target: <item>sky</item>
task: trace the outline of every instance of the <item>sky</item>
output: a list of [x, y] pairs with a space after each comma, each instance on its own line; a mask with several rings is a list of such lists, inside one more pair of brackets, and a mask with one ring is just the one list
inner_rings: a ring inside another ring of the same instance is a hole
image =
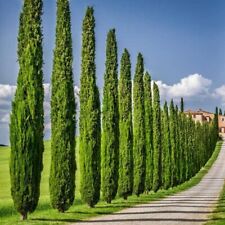
[[[73, 64], [75, 91], [79, 91], [82, 21], [87, 6], [93, 6], [95, 10], [96, 26], [96, 67], [97, 83], [101, 91], [104, 84], [104, 69], [106, 36], [109, 29], [115, 28], [118, 42], [118, 55], [120, 60], [123, 49], [127, 48], [131, 55], [133, 74], [135, 67], [137, 55], [139, 51], [144, 55], [145, 69], [150, 72], [152, 78], [159, 85], [162, 101], [173, 99], [178, 103], [180, 96], [184, 97], [186, 109], [194, 109], [201, 108], [212, 112], [218, 106], [225, 110], [225, 0], [121, 0], [70, 0], [74, 60]], [[23, 0], [0, 0], [0, 103], [0, 144], [9, 144], [8, 126], [11, 102], [15, 92], [18, 72], [17, 53], [17, 40], [19, 16], [23, 4]], [[49, 138], [50, 132], [49, 112], [50, 88], [55, 32], [56, 0], [44, 0], [43, 17], [44, 78], [46, 95], [45, 102], [45, 114], [46, 138]]]

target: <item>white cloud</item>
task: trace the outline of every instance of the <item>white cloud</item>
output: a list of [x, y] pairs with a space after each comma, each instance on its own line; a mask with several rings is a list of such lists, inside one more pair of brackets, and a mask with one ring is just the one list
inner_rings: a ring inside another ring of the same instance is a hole
[[215, 89], [212, 95], [213, 97], [219, 99], [223, 107], [224, 105], [225, 107], [225, 85], [223, 85]]
[[172, 98], [176, 100], [176, 99], [180, 99], [180, 97], [184, 97], [185, 99], [195, 97], [202, 97], [200, 98], [205, 97], [209, 94], [209, 89], [212, 82], [212, 81], [206, 78], [201, 75], [196, 73], [183, 78], [177, 83], [172, 85], [168, 85], [164, 83], [161, 81], [156, 81], [157, 84], [160, 90], [161, 97], [164, 99], [170, 99]]
[[10, 85], [6, 85], [0, 84], [0, 100], [7, 99], [11, 98], [9, 99], [11, 99], [15, 92], [16, 88], [16, 86]]

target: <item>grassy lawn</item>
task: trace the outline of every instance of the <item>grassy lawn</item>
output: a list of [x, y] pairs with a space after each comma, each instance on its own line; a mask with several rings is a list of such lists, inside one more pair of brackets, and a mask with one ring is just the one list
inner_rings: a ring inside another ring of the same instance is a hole
[[200, 170], [198, 174], [190, 180], [172, 189], [166, 190], [161, 190], [156, 193], [144, 194], [139, 197], [132, 196], [126, 201], [120, 198], [115, 199], [111, 204], [106, 204], [105, 202], [101, 201], [97, 204], [95, 208], [90, 208], [81, 202], [79, 191], [79, 164], [76, 179], [76, 193], [74, 205], [66, 212], [62, 214], [52, 209], [49, 203], [48, 178], [50, 166], [50, 141], [45, 142], [44, 163], [44, 169], [42, 175], [41, 190], [41, 194], [38, 207], [36, 211], [28, 216], [28, 220], [24, 222], [20, 221], [20, 217], [13, 208], [13, 203], [11, 199], [10, 190], [9, 167], [9, 163], [10, 147], [0, 147], [0, 224], [8, 225], [21, 224], [33, 224], [37, 225], [54, 224], [62, 224], [75, 222], [80, 220], [84, 220], [94, 216], [111, 213], [133, 205], [151, 201], [185, 190], [192, 186], [196, 185], [207, 172], [219, 154], [222, 142], [218, 142], [215, 150], [212, 156], [205, 166], [205, 167]]
[[224, 225], [225, 223], [225, 184], [224, 182], [224, 186], [222, 191], [220, 197], [218, 204], [212, 215], [210, 216], [210, 220], [205, 224], [208, 225]]

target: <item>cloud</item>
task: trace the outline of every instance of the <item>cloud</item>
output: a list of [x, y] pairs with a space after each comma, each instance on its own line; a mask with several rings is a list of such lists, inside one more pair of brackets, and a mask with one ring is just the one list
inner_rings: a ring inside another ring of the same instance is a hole
[[225, 85], [223, 85], [215, 89], [212, 95], [213, 97], [219, 99], [223, 107], [225, 106]]
[[203, 98], [209, 95], [209, 89], [212, 83], [212, 81], [206, 78], [201, 75], [196, 73], [197, 74], [192, 74], [187, 76], [183, 78], [177, 83], [172, 85], [168, 85], [166, 84], [161, 81], [156, 81], [157, 84], [160, 90], [161, 98], [164, 99], [173, 99], [177, 100], [184, 96], [185, 99], [189, 99], [195, 97], [199, 98]]

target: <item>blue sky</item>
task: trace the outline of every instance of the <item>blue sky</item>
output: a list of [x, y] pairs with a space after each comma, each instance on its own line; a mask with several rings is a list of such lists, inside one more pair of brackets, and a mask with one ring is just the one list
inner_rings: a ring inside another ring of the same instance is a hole
[[[110, 28], [116, 28], [118, 45], [119, 59], [125, 46], [130, 51], [132, 62], [132, 70], [134, 71], [136, 56], [138, 52], [142, 52], [145, 60], [145, 68], [150, 71], [152, 78], [158, 82], [163, 99], [173, 98], [178, 99], [183, 95], [186, 102], [186, 108], [196, 108], [200, 107], [212, 111], [218, 105], [225, 109], [225, 5], [225, 1], [221, 0], [120, 0], [109, 1], [91, 0], [70, 0], [74, 58], [74, 75], [75, 85], [79, 87], [81, 40], [81, 26], [86, 7], [91, 4], [95, 8], [96, 26], [96, 60], [98, 85], [101, 89], [103, 85], [106, 34]], [[22, 0], [0, 0], [0, 78], [0, 124], [5, 130], [5, 136], [0, 139], [0, 143], [7, 139], [8, 114], [10, 110], [10, 101], [14, 93], [18, 70], [16, 50], [17, 44], [18, 20], [22, 5]], [[43, 30], [44, 34], [44, 83], [50, 83], [52, 64], [52, 56], [54, 45], [56, 0], [44, 0]]]

